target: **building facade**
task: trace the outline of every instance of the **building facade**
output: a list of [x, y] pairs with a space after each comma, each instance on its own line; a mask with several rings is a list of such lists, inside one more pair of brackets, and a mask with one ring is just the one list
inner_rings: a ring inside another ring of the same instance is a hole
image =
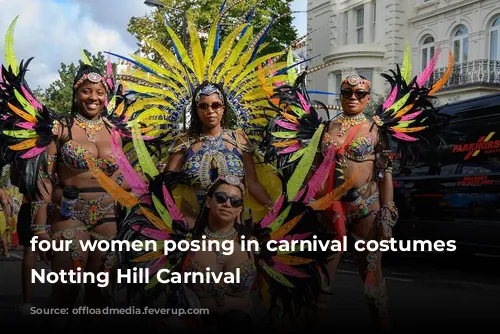
[[[454, 64], [451, 76], [445, 87], [436, 94], [441, 104], [489, 94], [500, 91], [500, 1], [496, 0], [308, 0], [308, 57], [323, 55], [312, 60], [311, 66], [326, 62], [333, 64], [321, 73], [313, 73], [310, 78], [311, 89], [319, 89], [327, 87], [330, 92], [339, 92], [341, 79], [354, 71], [372, 80], [374, 96], [380, 98], [386, 97], [388, 87], [380, 73], [396, 68], [396, 64], [401, 64], [407, 43], [411, 50], [413, 76], [418, 75], [439, 48], [441, 53], [432, 79], [440, 78], [446, 69], [449, 50], [454, 55]], [[324, 103], [335, 104], [339, 102], [336, 96], [314, 96]]]

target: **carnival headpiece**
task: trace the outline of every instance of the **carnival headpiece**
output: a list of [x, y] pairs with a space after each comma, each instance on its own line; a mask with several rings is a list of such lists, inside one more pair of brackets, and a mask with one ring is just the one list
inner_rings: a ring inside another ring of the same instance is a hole
[[342, 83], [346, 83], [352, 86], [356, 86], [360, 84], [366, 84], [371, 87], [371, 83], [368, 79], [364, 78], [357, 74], [350, 74], [352, 75], [348, 75], [342, 82]]
[[223, 92], [220, 91], [215, 85], [211, 84], [208, 84], [204, 86], [199, 90], [195, 97], [195, 102], [198, 102], [200, 99], [202, 95], [209, 96], [213, 94], [217, 94], [220, 100], [223, 101], [224, 101], [224, 97]]
[[[155, 116], [159, 116], [167, 122], [163, 131], [170, 133], [164, 140], [167, 146], [180, 132], [179, 124], [184, 113], [189, 115], [193, 98], [197, 100], [201, 95], [193, 96], [195, 89], [204, 82], [218, 83], [222, 88], [226, 97], [227, 106], [235, 113], [237, 126], [245, 132], [252, 144], [259, 144], [270, 118], [276, 117], [279, 111], [268, 103], [275, 87], [285, 84], [292, 84], [297, 76], [291, 46], [280, 52], [265, 54], [263, 43], [271, 27], [280, 17], [273, 18], [269, 24], [256, 34], [250, 23], [252, 14], [245, 18], [244, 23], [232, 28], [224, 40], [220, 31], [222, 22], [229, 11], [241, 1], [235, 1], [231, 4], [222, 0], [219, 16], [214, 18], [207, 40], [201, 43], [198, 31], [191, 19], [188, 20], [189, 43], [183, 46], [182, 39], [177, 36], [167, 18], [166, 29], [171, 38], [172, 51], [164, 47], [165, 42], [146, 38], [145, 43], [162, 58], [158, 66], [145, 57], [133, 56], [133, 59], [108, 52], [135, 65], [126, 73], [115, 76], [130, 92], [134, 93], [139, 105], [155, 112]], [[213, 85], [208, 85], [199, 94], [206, 94], [216, 92]]]
[[75, 90], [82, 84], [87, 80], [95, 84], [100, 83], [102, 83], [105, 89], [107, 90], [108, 88], [105, 78], [98, 73], [92, 72], [91, 73], [87, 73], [85, 74], [75, 83], [74, 88]]
[[232, 175], [227, 175], [223, 176], [220, 176], [213, 184], [217, 183], [219, 180], [224, 182], [230, 185], [238, 187], [241, 191], [244, 196], [245, 192], [245, 187], [238, 176]]

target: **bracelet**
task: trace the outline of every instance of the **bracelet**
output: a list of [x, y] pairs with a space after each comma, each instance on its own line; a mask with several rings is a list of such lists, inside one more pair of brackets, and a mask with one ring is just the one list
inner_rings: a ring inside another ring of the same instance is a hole
[[264, 206], [270, 211], [272, 211], [274, 209], [275, 203], [272, 199], [269, 199], [267, 204]]
[[[45, 225], [31, 224], [31, 230], [35, 235], [38, 232], [40, 232], [44, 233], [48, 231], [50, 227], [49, 225]], [[41, 234], [39, 233], [37, 234]]]
[[388, 226], [392, 228], [395, 226], [399, 217], [399, 214], [394, 202], [389, 202], [387, 203], [381, 207], [377, 214], [379, 224], [383, 224]]

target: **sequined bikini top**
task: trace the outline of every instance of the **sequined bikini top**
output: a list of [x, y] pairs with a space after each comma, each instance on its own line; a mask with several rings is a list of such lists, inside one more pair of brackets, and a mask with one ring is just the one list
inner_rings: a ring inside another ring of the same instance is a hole
[[[238, 144], [236, 138], [236, 134], [232, 131], [223, 131], [219, 136], [215, 137], [204, 136], [200, 138], [202, 145], [195, 153], [192, 148], [192, 143], [186, 151], [185, 158], [182, 168], [192, 186], [194, 187], [199, 199], [202, 199], [203, 195], [218, 177], [232, 174], [243, 180], [245, 174], [242, 154], [238, 150]], [[234, 149], [228, 149], [224, 142], [234, 145]], [[224, 138], [225, 133], [230, 138]]]
[[[351, 142], [346, 149], [344, 156], [348, 159], [359, 162], [366, 161], [368, 157], [369, 157], [375, 153], [375, 138], [371, 132], [363, 136], [358, 137], [351, 141]], [[322, 142], [322, 151], [324, 155], [332, 143], [338, 150], [342, 145], [334, 138], [325, 131]]]
[[[221, 279], [220, 283], [216, 284], [212, 282], [203, 284], [197, 283], [188, 284], [189, 286], [194, 293], [200, 298], [215, 297], [218, 306], [224, 306], [224, 299], [225, 295], [228, 295], [236, 297], [241, 297], [247, 295], [251, 290], [257, 276], [257, 269], [254, 261], [249, 254], [249, 258], [235, 267], [230, 272], [236, 274], [236, 269], [240, 268], [240, 282], [228, 284]], [[185, 268], [185, 272], [199, 272], [206, 273], [206, 266], [201, 262], [189, 256]]]
[[89, 167], [85, 158], [85, 156], [90, 156], [94, 158], [97, 166], [109, 176], [113, 174], [118, 170], [118, 166], [112, 153], [103, 158], [96, 158], [86, 149], [72, 139], [71, 130], [69, 133], [70, 140], [61, 145], [60, 152], [60, 161], [68, 168], [74, 172], [85, 172], [89, 170]]

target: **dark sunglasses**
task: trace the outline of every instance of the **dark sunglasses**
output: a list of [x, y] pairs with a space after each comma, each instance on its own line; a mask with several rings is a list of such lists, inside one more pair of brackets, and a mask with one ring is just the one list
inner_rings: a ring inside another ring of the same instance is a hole
[[341, 92], [342, 97], [346, 98], [347, 99], [351, 98], [353, 94], [355, 95], [358, 100], [364, 99], [370, 92], [364, 91], [358, 91], [346, 90], [342, 89]]
[[221, 204], [226, 203], [228, 199], [230, 199], [230, 203], [233, 208], [237, 208], [242, 206], [243, 205], [243, 201], [241, 198], [237, 197], [232, 197], [223, 192], [216, 192], [214, 195], [214, 197], [217, 203]]
[[214, 111], [218, 111], [223, 108], [223, 104], [219, 102], [215, 102], [211, 104], [212, 105], [205, 103], [199, 103], [197, 106], [200, 110], [207, 111], [209, 107]]

